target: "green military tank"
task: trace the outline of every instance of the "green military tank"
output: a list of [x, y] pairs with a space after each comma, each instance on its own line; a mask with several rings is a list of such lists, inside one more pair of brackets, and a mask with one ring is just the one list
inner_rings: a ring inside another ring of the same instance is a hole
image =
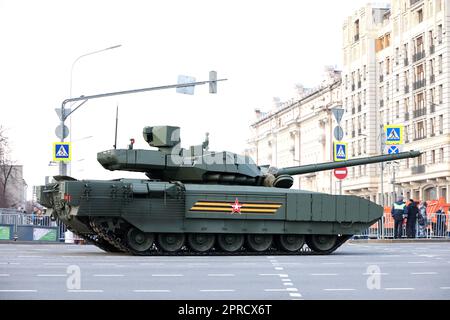
[[55, 176], [56, 182], [38, 188], [38, 202], [46, 207], [53, 218], [61, 220], [70, 230], [108, 252], [124, 252], [136, 255], [171, 254], [298, 254], [306, 251], [321, 254], [330, 254], [353, 235], [366, 229], [382, 217], [383, 207], [359, 197], [334, 195], [298, 190], [289, 190], [293, 184], [293, 176], [338, 168], [410, 158], [419, 156], [420, 152], [416, 151], [337, 162], [310, 165], [279, 169], [266, 166], [258, 166], [249, 157], [227, 152], [213, 152], [208, 149], [208, 139], [201, 145], [184, 149], [180, 148], [180, 131], [178, 127], [164, 126], [144, 127], [143, 133], [144, 139], [158, 150], [136, 150], [131, 143], [127, 149], [115, 149], [98, 153], [97, 160], [107, 170], [133, 171], [145, 173], [146, 179], [88, 180], [81, 181], [65, 176]]

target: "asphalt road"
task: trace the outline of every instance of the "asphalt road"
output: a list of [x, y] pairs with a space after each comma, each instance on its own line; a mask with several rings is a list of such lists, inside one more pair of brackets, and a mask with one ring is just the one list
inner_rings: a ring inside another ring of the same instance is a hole
[[272, 300], [315, 299], [450, 299], [450, 243], [422, 243], [386, 244], [358, 243], [346, 244], [330, 256], [253, 256], [173, 257], [139, 257], [105, 253], [96, 247], [88, 245], [76, 245], [0, 244], [0, 300], [19, 299], [91, 299], [212, 300]]

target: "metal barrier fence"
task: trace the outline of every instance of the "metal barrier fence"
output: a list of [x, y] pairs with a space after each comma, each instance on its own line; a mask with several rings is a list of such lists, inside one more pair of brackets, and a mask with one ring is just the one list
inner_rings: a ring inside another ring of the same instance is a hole
[[51, 220], [50, 216], [41, 216], [32, 214], [14, 213], [5, 213], [4, 208], [0, 213], [0, 224], [11, 225], [13, 226], [13, 233], [15, 238], [18, 233], [18, 226], [24, 226], [57, 227], [58, 232], [57, 233], [58, 239], [63, 242], [65, 231], [67, 230], [64, 224], [59, 221], [55, 221]]
[[[413, 232], [416, 238], [450, 238], [450, 222], [447, 214], [431, 214], [426, 220], [424, 225], [420, 225], [417, 220]], [[385, 239], [394, 238], [394, 232], [395, 220], [390, 216], [383, 216], [379, 221], [364, 231], [360, 234], [354, 236], [354, 238], [377, 239]], [[407, 232], [406, 227], [407, 223], [405, 218], [402, 225], [402, 238], [407, 238]]]

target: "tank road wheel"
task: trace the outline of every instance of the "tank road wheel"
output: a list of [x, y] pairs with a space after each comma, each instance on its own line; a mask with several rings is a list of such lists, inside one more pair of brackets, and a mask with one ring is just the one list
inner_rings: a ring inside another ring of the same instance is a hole
[[261, 252], [265, 251], [269, 249], [271, 245], [273, 240], [273, 236], [272, 235], [262, 234], [249, 234], [251, 235], [247, 235], [247, 244], [249, 249], [256, 252]]
[[190, 248], [197, 252], [206, 252], [210, 250], [214, 245], [215, 239], [214, 235], [210, 234], [189, 234], [187, 240]]
[[244, 243], [244, 236], [240, 234], [220, 234], [217, 239], [218, 245], [220, 249], [226, 252], [235, 252], [241, 249]]
[[283, 235], [279, 235], [279, 236], [277, 240], [279, 249], [280, 249], [287, 252], [295, 252], [300, 250], [303, 246], [305, 242], [305, 236], [303, 235]]
[[306, 241], [309, 248], [314, 251], [321, 253], [325, 253], [330, 250], [335, 246], [337, 240], [337, 236], [335, 235], [310, 235], [307, 239]]
[[170, 233], [172, 234], [166, 233], [168, 234], [159, 234], [157, 238], [158, 238], [158, 245], [161, 250], [168, 252], [175, 252], [180, 250], [183, 246], [185, 242], [185, 235], [181, 233]]
[[141, 253], [147, 251], [152, 247], [154, 240], [154, 235], [150, 233], [145, 233], [133, 227], [131, 227], [128, 231], [126, 237], [127, 242], [130, 248], [135, 251]]

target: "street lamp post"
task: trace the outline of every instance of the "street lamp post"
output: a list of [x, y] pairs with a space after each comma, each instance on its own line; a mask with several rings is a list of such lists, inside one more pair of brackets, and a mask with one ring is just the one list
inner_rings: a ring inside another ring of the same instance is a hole
[[[69, 98], [72, 98], [73, 75], [74, 68], [77, 62], [81, 59], [85, 57], [106, 51], [118, 48], [122, 46], [120, 43], [119, 45], [117, 45], [102, 49], [83, 54], [76, 58], [73, 62], [71, 67], [70, 76], [70, 81]], [[72, 138], [72, 133], [71, 118], [70, 120], [69, 128], [70, 136], [70, 142]], [[64, 127], [62, 127], [62, 133], [64, 136]], [[69, 166], [69, 171], [71, 171], [71, 166]]]

